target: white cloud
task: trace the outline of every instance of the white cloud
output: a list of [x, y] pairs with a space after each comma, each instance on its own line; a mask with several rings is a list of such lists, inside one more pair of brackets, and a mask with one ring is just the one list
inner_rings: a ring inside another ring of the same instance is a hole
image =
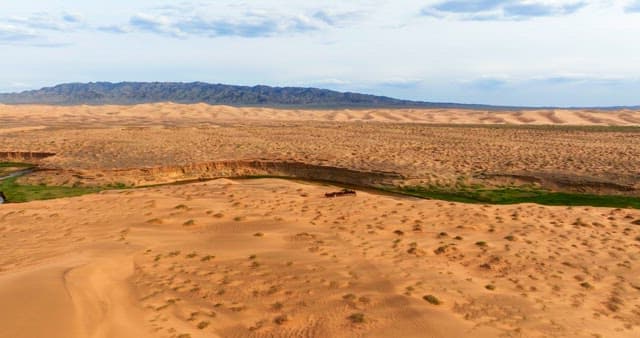
[[425, 16], [440, 18], [448, 18], [460, 20], [481, 21], [518, 20], [525, 20], [543, 17], [549, 17], [564, 16], [573, 14], [587, 6], [589, 2], [582, 0], [561, 0], [550, 2], [551, 1], [529, 0], [444, 0], [423, 8], [421, 13]]
[[190, 36], [213, 37], [221, 37], [225, 36], [249, 38], [263, 37], [310, 32], [332, 27], [337, 27], [357, 16], [357, 13], [349, 12], [334, 13], [323, 10], [318, 10], [292, 14], [269, 11], [249, 11], [232, 17], [228, 16], [210, 16], [189, 12], [178, 12], [176, 7], [162, 7], [161, 10], [148, 13], [140, 13], [132, 16], [127, 24], [103, 27], [102, 30], [119, 33], [140, 31], [158, 34], [176, 38], [186, 38]]
[[26, 29], [12, 25], [0, 24], [0, 44], [5, 43], [18, 43], [30, 40], [37, 38], [37, 35], [31, 30]]

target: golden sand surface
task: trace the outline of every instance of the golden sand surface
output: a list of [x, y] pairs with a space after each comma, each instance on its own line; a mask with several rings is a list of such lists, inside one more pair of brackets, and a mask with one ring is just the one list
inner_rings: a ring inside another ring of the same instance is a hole
[[0, 125], [13, 126], [55, 125], [64, 126], [75, 123], [85, 125], [94, 125], [101, 126], [105, 123], [148, 125], [155, 125], [160, 121], [165, 124], [201, 123], [208, 124], [214, 121], [262, 120], [279, 121], [317, 121], [350, 122], [354, 121], [443, 124], [510, 124], [549, 125], [590, 125], [619, 126], [640, 125], [640, 110], [627, 109], [611, 110], [581, 109], [507, 109], [494, 111], [482, 110], [448, 109], [319, 109], [282, 109], [272, 108], [219, 106], [203, 104], [155, 103], [125, 106], [110, 105], [94, 106], [0, 105]]
[[[585, 207], [552, 207], [529, 204], [502, 206], [455, 203], [376, 194], [358, 189], [356, 196], [325, 198], [324, 194], [340, 188], [317, 183], [267, 178], [248, 180], [217, 179], [206, 182], [108, 191], [73, 198], [0, 205], [0, 337], [22, 338], [147, 337], [187, 338], [213, 337], [640, 337], [640, 210]], [[57, 184], [125, 182], [136, 186], [220, 175], [271, 173], [317, 175], [333, 180], [384, 177], [410, 184], [503, 183], [510, 180], [601, 190], [635, 195], [640, 187], [640, 130], [630, 126], [640, 122], [639, 112], [537, 111], [513, 112], [432, 111], [403, 110], [306, 111], [165, 104], [88, 107], [0, 106], [0, 159], [33, 162], [46, 169], [21, 177], [19, 182]], [[480, 126], [487, 123], [528, 124], [532, 125]]]
[[[56, 155], [42, 160], [43, 165], [52, 168], [89, 170], [82, 176], [92, 176], [90, 170], [144, 168], [158, 168], [206, 163], [211, 161], [259, 159], [289, 161], [367, 171], [387, 171], [402, 175], [406, 184], [454, 185], [459, 183], [491, 185], [505, 183], [498, 177], [505, 177], [518, 183], [537, 182], [548, 188], [566, 188], [569, 180], [579, 190], [591, 191], [591, 187], [622, 185], [613, 190], [640, 196], [640, 128], [611, 127], [503, 126], [440, 125], [380, 122], [271, 121], [219, 121], [211, 118], [202, 126], [187, 119], [166, 125], [161, 119], [149, 124], [124, 120], [119, 122], [97, 117], [86, 125], [76, 121], [77, 115], [52, 115], [60, 122], [44, 125], [48, 121], [35, 121], [40, 128], [26, 130], [9, 127], [5, 133], [0, 132], [0, 151], [20, 151], [49, 152]], [[74, 184], [74, 173], [54, 182], [43, 179], [45, 183]], [[20, 114], [12, 117], [17, 124]], [[132, 179], [122, 183], [138, 183]]]
[[[640, 230], [640, 211], [581, 207], [544, 207], [536, 205], [486, 206], [401, 198], [358, 192], [358, 196], [327, 199], [322, 194], [335, 188], [274, 179], [235, 181], [224, 179], [203, 183], [104, 193], [68, 199], [0, 206], [0, 337], [350, 337], [550, 337], [637, 337], [640, 333]], [[429, 294], [439, 301], [437, 305], [424, 300]]]

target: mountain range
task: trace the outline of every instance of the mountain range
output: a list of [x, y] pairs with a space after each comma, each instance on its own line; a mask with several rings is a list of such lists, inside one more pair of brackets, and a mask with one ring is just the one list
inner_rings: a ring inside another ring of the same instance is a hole
[[215, 105], [308, 108], [463, 108], [474, 109], [501, 108], [496, 106], [447, 103], [437, 103], [396, 99], [388, 97], [315, 88], [299, 87], [243, 86], [197, 82], [188, 83], [170, 82], [122, 82], [118, 83], [102, 82], [92, 82], [90, 83], [70, 83], [15, 93], [0, 94], [0, 103], [8, 104], [93, 105], [113, 104], [125, 105], [160, 102], [191, 103], [203, 103]]
[[[203, 103], [214, 105], [227, 105], [241, 107], [310, 108], [454, 108], [480, 110], [535, 109], [552, 109], [560, 107], [525, 107], [415, 101], [398, 99], [389, 97], [308, 87], [275, 87], [262, 85], [246, 86], [197, 82], [121, 82], [117, 83], [105, 82], [91, 82], [89, 83], [69, 83], [15, 93], [0, 93], [0, 103], [7, 104], [85, 105], [102, 105], [106, 104], [123, 105], [164, 102], [170, 102], [186, 104]], [[569, 109], [597, 109], [601, 110], [640, 109], [640, 106], [613, 106], [611, 107], [561, 107]]]

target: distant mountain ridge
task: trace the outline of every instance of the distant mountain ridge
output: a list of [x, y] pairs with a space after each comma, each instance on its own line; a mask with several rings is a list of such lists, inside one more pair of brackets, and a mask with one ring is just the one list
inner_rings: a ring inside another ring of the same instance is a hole
[[92, 82], [90, 83], [70, 83], [16, 93], [0, 94], [0, 103], [9, 104], [94, 105], [110, 104], [125, 105], [162, 102], [189, 103], [203, 103], [215, 105], [317, 108], [437, 108], [497, 109], [506, 107], [466, 104], [425, 102], [395, 99], [390, 97], [303, 87], [243, 86], [197, 82], [188, 83], [172, 82], [122, 82], [118, 83], [102, 82]]

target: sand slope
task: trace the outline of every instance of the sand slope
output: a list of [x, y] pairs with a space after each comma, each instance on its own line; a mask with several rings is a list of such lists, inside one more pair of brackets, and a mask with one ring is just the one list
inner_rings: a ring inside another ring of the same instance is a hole
[[509, 110], [492, 111], [453, 109], [367, 109], [319, 110], [260, 108], [244, 108], [198, 104], [155, 103], [127, 106], [104, 105], [100, 106], [78, 106], [0, 105], [0, 126], [13, 127], [28, 125], [52, 125], [65, 126], [65, 123], [81, 123], [86, 126], [97, 125], [116, 121], [124, 125], [132, 124], [141, 125], [170, 124], [178, 122], [185, 122], [206, 124], [224, 121], [317, 121], [352, 122], [356, 121], [377, 122], [446, 124], [507, 124], [556, 125], [594, 125], [617, 126], [640, 125], [640, 111], [624, 109], [618, 110], [555, 109]]
[[[244, 181], [219, 180], [203, 183], [104, 193], [69, 199], [0, 206], [0, 337], [319, 337], [485, 337], [508, 336], [541, 337], [637, 337], [640, 333], [640, 227], [632, 222], [640, 219], [640, 211], [615, 209], [548, 207], [533, 205], [497, 206], [469, 205], [374, 195], [361, 192], [355, 197], [325, 199], [322, 194], [335, 188], [271, 179]], [[430, 294], [443, 303], [435, 306], [422, 298]]]

